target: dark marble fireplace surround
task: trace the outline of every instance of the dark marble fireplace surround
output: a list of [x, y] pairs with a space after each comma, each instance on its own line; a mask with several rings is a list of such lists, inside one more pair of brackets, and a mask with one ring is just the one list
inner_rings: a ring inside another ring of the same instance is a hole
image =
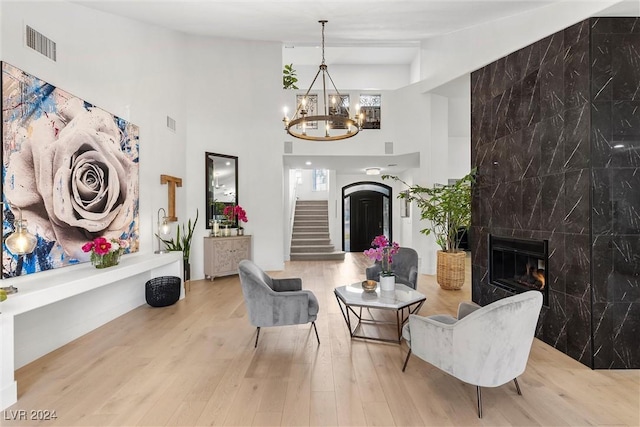
[[640, 18], [591, 18], [545, 38], [472, 73], [472, 165], [478, 168], [478, 180], [474, 188], [471, 231], [473, 300], [482, 305], [510, 295], [506, 290], [488, 284], [488, 235], [548, 240], [549, 305], [542, 310], [536, 336], [591, 368], [640, 368]]

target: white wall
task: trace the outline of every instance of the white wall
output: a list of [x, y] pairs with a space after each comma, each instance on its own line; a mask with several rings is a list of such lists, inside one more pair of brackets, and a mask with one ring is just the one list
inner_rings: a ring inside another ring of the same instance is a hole
[[[195, 37], [187, 38], [186, 61], [183, 65], [186, 82], [185, 93], [188, 122], [187, 140], [188, 156], [186, 160], [185, 184], [189, 216], [194, 216], [197, 208], [201, 214], [205, 211], [204, 152], [211, 152], [238, 156], [238, 202], [247, 212], [248, 221], [245, 226], [245, 234], [253, 234], [253, 259], [266, 270], [280, 270], [284, 268], [283, 247], [284, 218], [282, 214], [284, 206], [282, 159], [283, 136], [281, 119], [282, 91], [280, 86], [281, 72], [281, 44]], [[203, 278], [203, 237], [209, 233], [202, 224], [195, 233], [191, 258], [193, 279]]]
[[[155, 242], [153, 235], [158, 207], [167, 207], [167, 188], [160, 184], [160, 174], [166, 174], [185, 177], [186, 118], [184, 96], [184, 35], [107, 14], [67, 2], [2, 2], [0, 41], [1, 59], [21, 69], [135, 124], [140, 127], [139, 212], [140, 254], [152, 254]], [[84, 325], [93, 328], [144, 302], [141, 292], [145, 280], [140, 276], [132, 276], [106, 292], [83, 294], [82, 304], [90, 310], [90, 315], [74, 318]], [[78, 314], [77, 299], [70, 298], [46, 309], [35, 311], [27, 317], [16, 319], [16, 345], [21, 348], [25, 338], [34, 337], [23, 332], [32, 325], [47, 325], [51, 316], [57, 316], [58, 321], [54, 331], [41, 330], [47, 335], [47, 343], [63, 343], [78, 336], [79, 326], [71, 320], [72, 314]], [[24, 24], [28, 24], [57, 43], [58, 59], [55, 63], [24, 45]], [[41, 355], [42, 348], [37, 349], [27, 346], [16, 355], [19, 365]], [[186, 196], [179, 188], [177, 211], [179, 217], [184, 218]], [[177, 129], [175, 133], [166, 128], [166, 115], [176, 118]], [[63, 269], [65, 274], [73, 275], [76, 270], [87, 266], [70, 266]], [[37, 279], [44, 282], [56, 272], [37, 273]], [[4, 286], [11, 284], [13, 279], [2, 281]]]
[[470, 138], [468, 137], [454, 137], [448, 136], [448, 179], [459, 179], [469, 173], [471, 165]]
[[301, 200], [328, 200], [329, 192], [329, 188], [330, 182], [328, 182], [327, 191], [313, 191], [313, 169], [301, 169], [301, 182], [297, 186], [296, 193], [297, 197]]
[[[2, 60], [57, 86], [139, 126], [140, 130], [140, 164], [139, 171], [141, 252], [151, 251], [154, 242], [152, 229], [156, 222], [155, 215], [158, 208], [167, 206], [167, 189], [160, 184], [160, 173], [184, 177], [186, 115], [184, 105], [183, 49], [184, 37], [179, 34], [65, 2], [11, 2], [3, 4], [2, 25]], [[46, 35], [57, 43], [58, 61], [54, 62], [25, 46], [23, 41], [24, 23], [29, 25]], [[185, 194], [178, 189], [178, 216], [183, 219]], [[177, 120], [177, 132], [173, 133], [165, 127], [167, 114]]]
[[[328, 70], [331, 77], [337, 88], [341, 93], [348, 88], [357, 88], [363, 90], [394, 90], [407, 85], [411, 82], [411, 67], [408, 65], [380, 65], [328, 65]], [[306, 92], [319, 69], [320, 57], [316, 65], [293, 65], [297, 73], [299, 91]], [[313, 86], [315, 90], [322, 91], [322, 86], [321, 75]], [[331, 83], [327, 80], [327, 90], [333, 92]]]

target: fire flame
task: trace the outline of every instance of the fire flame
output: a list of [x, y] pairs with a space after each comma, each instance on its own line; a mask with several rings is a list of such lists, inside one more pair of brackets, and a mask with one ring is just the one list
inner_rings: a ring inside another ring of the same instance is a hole
[[544, 289], [545, 287], [545, 283], [544, 270], [540, 269], [539, 269], [532, 272], [532, 276], [541, 283], [540, 290]]

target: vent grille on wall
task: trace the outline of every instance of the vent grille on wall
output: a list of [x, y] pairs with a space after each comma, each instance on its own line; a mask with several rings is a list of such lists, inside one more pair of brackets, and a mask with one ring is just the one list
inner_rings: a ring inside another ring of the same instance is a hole
[[56, 43], [42, 34], [35, 30], [29, 26], [26, 26], [26, 45], [31, 48], [52, 60], [57, 62], [57, 54]]
[[175, 119], [174, 119], [169, 116], [167, 116], [167, 127], [174, 132], [176, 131], [176, 123]]
[[292, 154], [293, 150], [293, 148], [292, 141], [284, 141], [284, 153], [287, 154]]

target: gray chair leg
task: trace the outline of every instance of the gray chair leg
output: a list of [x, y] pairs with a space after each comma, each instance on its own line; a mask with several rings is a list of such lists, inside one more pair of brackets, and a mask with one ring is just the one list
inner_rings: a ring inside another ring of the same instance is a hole
[[519, 384], [517, 380], [517, 378], [513, 378], [515, 379], [513, 380], [515, 384], [517, 391], [518, 395], [522, 395], [521, 390], [519, 386]]
[[405, 371], [409, 358], [411, 355], [411, 348], [409, 348], [408, 353], [403, 366], [402, 371], [403, 372]]
[[260, 327], [257, 327], [257, 332], [256, 339], [255, 343], [254, 348], [257, 348], [257, 345], [260, 332]]
[[482, 418], [482, 406], [481, 391], [481, 387], [479, 386], [477, 386], [477, 401], [478, 417], [481, 418]]
[[315, 320], [313, 323], [312, 321], [312, 325], [314, 329], [316, 336], [318, 344], [318, 345], [320, 344], [319, 337], [317, 330], [317, 328], [315, 324]]

